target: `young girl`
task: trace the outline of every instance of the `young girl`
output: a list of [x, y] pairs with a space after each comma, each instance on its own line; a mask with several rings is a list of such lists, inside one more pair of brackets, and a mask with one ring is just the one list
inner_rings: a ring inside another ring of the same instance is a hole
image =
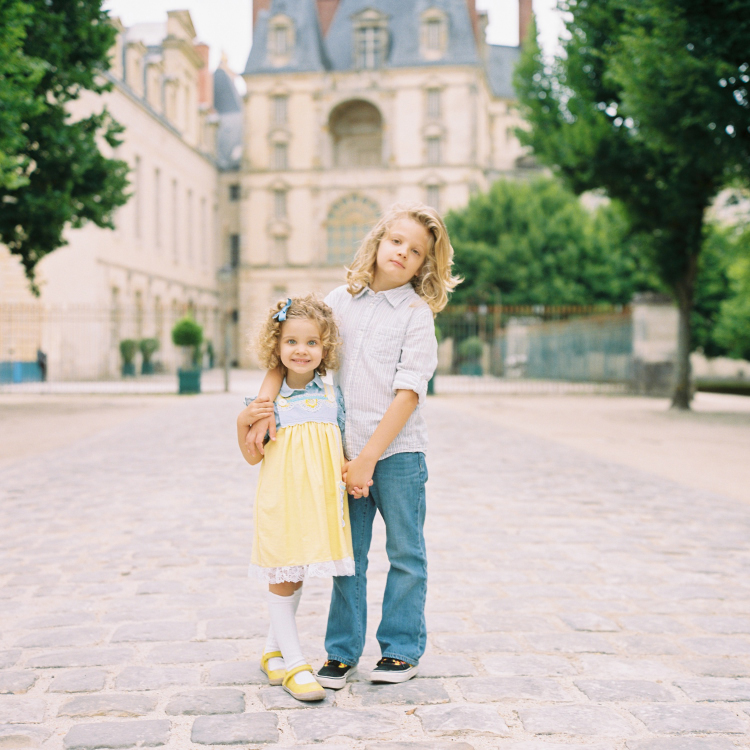
[[[436, 210], [421, 204], [394, 206], [366, 236], [347, 274], [347, 284], [332, 291], [326, 299], [339, 321], [344, 344], [343, 361], [335, 377], [346, 402], [345, 452], [349, 460], [345, 466], [346, 484], [351, 496], [350, 508], [356, 576], [335, 577], [326, 638], [328, 660], [317, 674], [318, 682], [324, 687], [342, 688], [357, 663], [365, 646], [367, 557], [376, 510], [382, 515], [386, 528], [386, 549], [390, 564], [377, 636], [383, 657], [369, 675], [374, 682], [403, 682], [414, 676], [426, 645], [425, 606], [427, 575], [424, 536], [426, 467], [424, 453], [428, 442], [421, 407], [438, 360], [433, 316], [447, 304], [448, 293], [461, 281], [451, 273], [453, 251], [443, 222]], [[249, 452], [262, 451], [262, 437], [274, 425], [265, 417], [253, 426], [245, 441]], [[260, 394], [271, 398], [279, 388], [280, 374], [269, 371]]]
[[261, 361], [268, 368], [280, 367], [285, 378], [275, 402], [257, 406], [253, 412], [273, 417], [278, 434], [263, 456], [250, 453], [245, 443], [250, 424], [245, 409], [238, 418], [238, 442], [244, 457], [252, 465], [263, 459], [254, 508], [254, 539], [249, 573], [269, 582], [268, 602], [271, 622], [261, 665], [271, 684], [280, 684], [296, 699], [308, 702], [326, 697], [303, 656], [294, 619], [305, 577], [353, 576], [354, 569], [347, 501], [342, 475], [343, 451], [339, 424], [344, 422], [341, 395], [319, 377], [338, 364], [339, 333], [330, 308], [311, 295], [279, 302], [271, 311], [259, 335], [258, 348]]

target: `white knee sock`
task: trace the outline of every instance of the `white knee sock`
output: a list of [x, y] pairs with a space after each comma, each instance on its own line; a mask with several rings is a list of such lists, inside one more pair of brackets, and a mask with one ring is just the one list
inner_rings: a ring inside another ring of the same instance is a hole
[[[264, 654], [270, 653], [281, 650], [275, 636], [272, 623], [269, 627], [266, 644], [264, 650]], [[271, 670], [281, 670], [285, 669], [285, 664], [283, 658], [279, 657], [274, 657], [268, 660], [268, 668]], [[293, 601], [293, 609], [295, 616], [299, 605], [302, 591], [302, 586], [293, 593], [294, 594], [290, 597]]]
[[[296, 625], [294, 596], [279, 596], [269, 592], [268, 597], [269, 614], [274, 635], [283, 656], [285, 667], [287, 671], [306, 663], [302, 653]], [[314, 678], [311, 672], [301, 672], [295, 677], [297, 684], [304, 684], [313, 682]]]

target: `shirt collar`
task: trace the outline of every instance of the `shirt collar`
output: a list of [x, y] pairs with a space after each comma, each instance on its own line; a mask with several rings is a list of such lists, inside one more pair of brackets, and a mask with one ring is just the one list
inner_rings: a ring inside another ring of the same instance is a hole
[[[395, 309], [403, 300], [411, 298], [416, 293], [410, 281], [403, 285], [377, 294], [382, 294]], [[353, 297], [356, 299], [368, 293], [376, 296], [376, 293], [369, 287], [365, 287]]]
[[312, 390], [325, 391], [325, 385], [319, 373], [316, 372], [313, 379], [307, 385], [304, 389], [293, 389], [288, 386], [285, 378], [280, 390], [280, 395], [285, 398], [290, 396], [296, 392], [302, 392]]

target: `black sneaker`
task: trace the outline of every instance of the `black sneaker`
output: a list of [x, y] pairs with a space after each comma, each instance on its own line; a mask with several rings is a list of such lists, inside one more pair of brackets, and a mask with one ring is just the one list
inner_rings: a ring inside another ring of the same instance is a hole
[[316, 677], [317, 681], [322, 687], [329, 688], [336, 690], [343, 688], [345, 685], [349, 675], [354, 672], [356, 665], [350, 666], [342, 662], [335, 660], [327, 660], [322, 668], [317, 672]]
[[377, 664], [375, 668], [370, 675], [371, 682], [390, 683], [399, 683], [406, 682], [417, 674], [418, 670], [418, 666], [409, 664], [401, 660], [388, 657], [383, 657]]

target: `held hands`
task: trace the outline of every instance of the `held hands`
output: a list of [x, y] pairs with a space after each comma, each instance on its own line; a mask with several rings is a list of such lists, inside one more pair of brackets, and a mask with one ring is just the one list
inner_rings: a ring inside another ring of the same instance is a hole
[[273, 409], [273, 403], [269, 398], [259, 397], [252, 402], [241, 412], [238, 418], [238, 424], [251, 425], [245, 437], [245, 446], [251, 457], [264, 456], [264, 441], [267, 432], [271, 440], [276, 440], [276, 424]]
[[355, 459], [344, 464], [342, 470], [342, 480], [347, 484], [347, 492], [355, 498], [369, 497], [369, 488], [373, 483], [372, 476], [374, 472], [375, 463], [368, 460], [360, 455]]

